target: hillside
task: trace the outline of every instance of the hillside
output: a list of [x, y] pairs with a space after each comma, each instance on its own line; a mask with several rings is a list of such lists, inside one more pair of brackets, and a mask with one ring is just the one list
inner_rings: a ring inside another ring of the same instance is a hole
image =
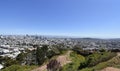
[[[120, 53], [117, 53], [117, 56], [113, 58], [109, 61], [108, 60], [109, 64], [111, 64], [111, 66], [111, 67], [104, 68], [104, 69], [100, 71], [120, 71], [119, 67], [120, 68], [119, 66], [120, 62], [119, 63], [120, 59]], [[110, 65], [109, 65], [109, 66], [110, 66]]]
[[[59, 63], [60, 63], [61, 68], [62, 66], [66, 65], [66, 64], [71, 62], [71, 59], [69, 58], [71, 51], [67, 51], [66, 53], [59, 56], [57, 56], [55, 60]], [[31, 71], [47, 71], [47, 64], [46, 64], [42, 66], [40, 66], [40, 67], [33, 70]], [[54, 68], [54, 66], [56, 65], [52, 64]], [[48, 64], [50, 63], [49, 61]], [[52, 61], [52, 60], [51, 59], [51, 61]]]
[[120, 53], [118, 52], [119, 53], [107, 51], [96, 52], [96, 51], [90, 54], [86, 55], [86, 50], [83, 55], [83, 52], [81, 51], [79, 52], [82, 52], [82, 54], [81, 54], [78, 52], [73, 50], [65, 50], [65, 51], [58, 55], [55, 55], [51, 58], [44, 61], [42, 65], [33, 65], [35, 66], [29, 65], [22, 65], [24, 66], [18, 65], [13, 65], [6, 68], [1, 71], [22, 71], [20, 70], [25, 71], [111, 71], [109, 70], [115, 71], [119, 71], [120, 65]]

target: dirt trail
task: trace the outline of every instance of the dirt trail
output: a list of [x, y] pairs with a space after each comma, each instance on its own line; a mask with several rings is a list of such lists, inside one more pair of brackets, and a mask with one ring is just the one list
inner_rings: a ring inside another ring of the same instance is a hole
[[100, 71], [120, 71], [120, 69], [111, 67], [108, 67], [102, 70]]
[[58, 58], [56, 59], [60, 64], [62, 66], [66, 64], [71, 62], [71, 60], [69, 58], [71, 51], [69, 51], [64, 55], [58, 56]]
[[116, 56], [120, 56], [120, 52], [116, 54], [118, 55]]
[[[120, 69], [112, 67], [108, 67], [102, 70], [100, 71], [120, 71]], [[117, 56], [120, 56], [120, 53], [117, 53]]]
[[[56, 59], [60, 64], [62, 66], [66, 64], [71, 62], [71, 60], [69, 58], [71, 51], [68, 51], [66, 54], [58, 56]], [[44, 65], [36, 69], [32, 70], [33, 71], [47, 71], [47, 65], [48, 64]]]

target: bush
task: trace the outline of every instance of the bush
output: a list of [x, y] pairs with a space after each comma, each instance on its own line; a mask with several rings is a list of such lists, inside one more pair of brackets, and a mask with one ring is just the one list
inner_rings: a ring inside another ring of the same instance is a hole
[[4, 67], [6, 67], [10, 66], [14, 64], [18, 64], [18, 62], [14, 59], [8, 57], [4, 57], [2, 58], [3, 62], [2, 60]]
[[35, 68], [37, 67], [35, 66], [25, 66], [17, 65], [14, 65], [10, 66], [0, 71], [29, 71], [34, 69]]
[[[119, 60], [120, 60], [119, 58], [117, 61], [115, 60], [118, 58], [120, 57], [118, 57], [116, 58], [115, 56], [116, 56], [116, 53], [110, 52], [104, 52], [100, 53], [96, 53], [91, 55], [85, 58], [88, 59], [84, 62], [87, 62], [83, 64], [84, 66], [84, 68], [78, 71], [93, 71], [100, 70], [107, 67], [108, 66], [114, 66], [114, 63], [118, 62], [116, 63], [119, 64], [120, 64]], [[115, 57], [115, 58], [112, 58], [114, 57]], [[89, 61], [89, 59], [90, 59], [90, 60]]]
[[36, 53], [36, 57], [38, 64], [38, 65], [42, 65], [46, 60], [51, 58], [56, 55], [60, 53], [59, 52], [57, 49], [52, 49], [47, 46], [48, 45], [44, 45], [41, 47], [37, 47]]
[[19, 63], [20, 64], [24, 61], [26, 56], [27, 56], [27, 53], [23, 53], [23, 52], [19, 54], [16, 58], [16, 59]]
[[95, 53], [91, 55], [90, 54], [87, 58], [86, 56], [86, 64], [85, 62], [86, 66], [91, 67], [96, 65], [100, 63], [108, 60], [114, 57], [115, 55], [116, 57], [116, 54], [111, 52], [103, 52], [99, 53]]

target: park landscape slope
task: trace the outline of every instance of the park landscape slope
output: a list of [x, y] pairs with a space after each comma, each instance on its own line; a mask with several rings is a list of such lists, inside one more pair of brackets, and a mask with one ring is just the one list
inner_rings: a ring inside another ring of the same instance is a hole
[[[120, 69], [116, 67], [116, 66], [120, 64], [120, 53], [117, 53], [117, 56], [116, 56], [109, 60], [105, 62], [101, 62], [101, 63], [93, 67], [93, 69], [92, 68], [90, 68], [86, 69], [86, 68], [82, 70], [78, 70], [81, 71], [89, 71], [87, 70], [92, 71], [94, 70], [92, 69], [96, 70], [94, 71], [120, 71]], [[62, 68], [63, 67], [64, 67], [62, 71], [66, 71], [67, 70], [68, 71], [69, 69], [66, 69], [66, 67], [69, 68], [69, 63], [72, 63], [73, 62], [70, 55], [72, 51], [68, 51], [64, 54], [60, 55], [56, 57], [57, 62], [59, 62]], [[41, 66], [31, 71], [47, 71], [47, 64], [45, 64]], [[76, 62], [74, 64], [76, 65], [81, 63], [77, 61], [78, 59], [77, 60], [78, 56], [80, 59], [83, 57], [79, 57], [77, 54], [77, 59], [75, 56], [74, 59]], [[75, 69], [71, 69], [69, 70], [76, 71], [77, 69], [77, 67], [79, 66], [79, 65], [75, 67], [74, 65]], [[84, 61], [84, 57], [82, 60], [83, 61]], [[101, 66], [102, 65], [104, 66]], [[99, 70], [100, 69], [102, 70]]]
[[[59, 62], [61, 67], [69, 63], [71, 63], [71, 60], [69, 56], [71, 55], [69, 54], [73, 51], [68, 51], [64, 54], [60, 55], [56, 57], [56, 61]], [[31, 71], [47, 71], [47, 63], [43, 65]], [[48, 63], [49, 63], [49, 62], [48, 61]]]
[[[111, 67], [107, 67], [101, 70], [102, 71], [120, 71], [120, 69], [116, 67], [112, 66]], [[118, 53], [116, 54], [118, 55], [110, 60], [114, 62], [112, 63], [117, 63], [115, 65], [118, 63], [120, 62], [120, 53]], [[119, 65], [120, 64], [118, 64], [118, 65]]]
[[[46, 61], [48, 62], [44, 62], [44, 64], [38, 67], [39, 66], [25, 66], [15, 65], [14, 67], [14, 65], [2, 70], [3, 71], [58, 71], [56, 70], [51, 70], [54, 69], [60, 69], [60, 71], [120, 71], [120, 53], [116, 53], [118, 54], [111, 52], [106, 52], [98, 53], [94, 53], [90, 55], [87, 56], [87, 58], [91, 58], [92, 56], [93, 60], [91, 62], [87, 61], [86, 57], [81, 55], [82, 54], [79, 54], [74, 51], [70, 50], [66, 50], [63, 54], [57, 55], [48, 60]], [[105, 61], [101, 61], [101, 62], [90, 67], [88, 66], [89, 65], [92, 63], [94, 64], [94, 62], [97, 62], [99, 58], [97, 57], [103, 58], [101, 59], [105, 59], [112, 55], [113, 54], [114, 54], [116, 55], [111, 57], [113, 58], [110, 58]], [[86, 62], [89, 62], [90, 64], [87, 65], [86, 64]], [[97, 61], [94, 61], [94, 59], [97, 59]], [[84, 66], [85, 65], [85, 68]]]

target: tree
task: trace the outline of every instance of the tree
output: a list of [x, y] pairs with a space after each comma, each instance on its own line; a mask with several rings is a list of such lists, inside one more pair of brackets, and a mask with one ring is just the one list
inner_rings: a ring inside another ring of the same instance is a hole
[[17, 64], [19, 63], [15, 60], [11, 58], [7, 57], [5, 57], [4, 60], [4, 67], [6, 67]]
[[23, 52], [19, 54], [16, 58], [16, 60], [20, 63], [18, 64], [22, 64], [22, 63], [25, 59], [25, 58], [27, 55], [27, 53], [23, 53]]
[[37, 47], [36, 54], [36, 58], [38, 62], [38, 65], [44, 64], [42, 63], [47, 59], [47, 55], [48, 47], [47, 45], [43, 45], [42, 47]]

